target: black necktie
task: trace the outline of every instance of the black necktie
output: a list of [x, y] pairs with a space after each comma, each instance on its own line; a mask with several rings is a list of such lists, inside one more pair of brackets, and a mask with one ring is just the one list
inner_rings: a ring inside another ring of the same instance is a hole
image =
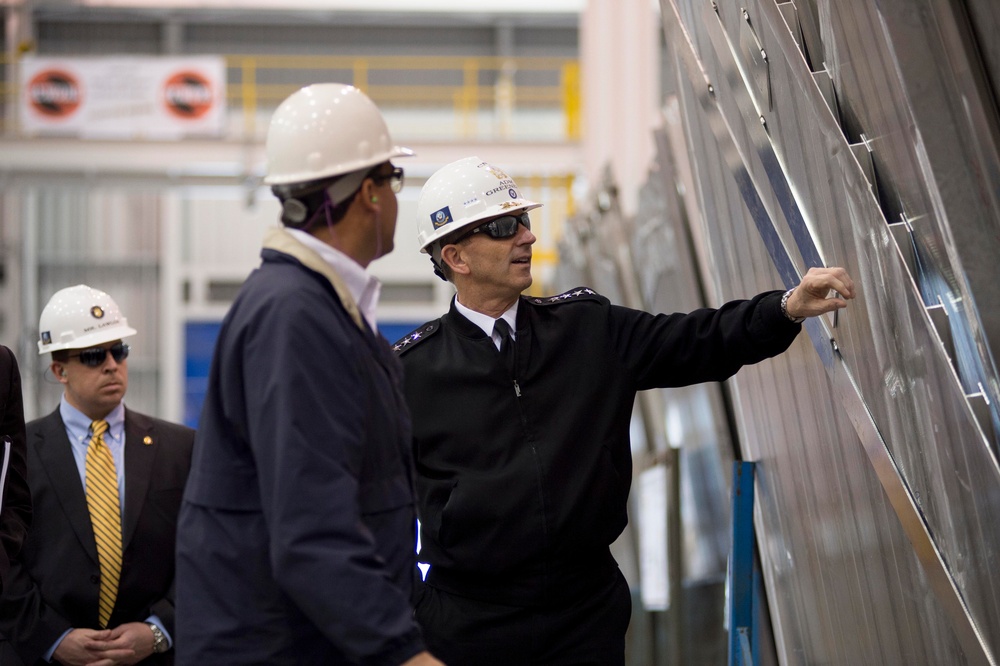
[[514, 374], [514, 341], [511, 336], [512, 331], [508, 323], [502, 318], [495, 320], [494, 327], [494, 331], [500, 339], [500, 346], [499, 350], [508, 371], [513, 378]]

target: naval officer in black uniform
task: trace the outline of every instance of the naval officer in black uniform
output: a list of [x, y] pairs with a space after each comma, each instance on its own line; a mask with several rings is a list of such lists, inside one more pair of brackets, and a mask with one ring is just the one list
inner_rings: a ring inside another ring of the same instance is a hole
[[616, 306], [586, 287], [543, 299], [521, 296], [531, 283], [532, 234], [528, 211], [541, 205], [523, 198], [515, 182], [498, 168], [474, 157], [446, 165], [428, 180], [418, 202], [418, 238], [422, 250], [430, 254], [437, 273], [454, 284], [457, 293], [447, 314], [416, 329], [393, 346], [405, 364], [405, 394], [412, 414], [422, 541], [421, 560], [431, 565], [416, 611], [430, 649], [450, 666], [624, 664], [624, 639], [632, 607], [628, 587], [608, 547], [626, 526], [631, 470], [629, 427], [635, 395], [640, 390], [725, 380], [742, 367], [782, 353], [799, 333], [801, 319], [842, 308], [854, 294], [853, 282], [842, 268], [812, 268], [797, 287], [686, 314], [658, 315]]

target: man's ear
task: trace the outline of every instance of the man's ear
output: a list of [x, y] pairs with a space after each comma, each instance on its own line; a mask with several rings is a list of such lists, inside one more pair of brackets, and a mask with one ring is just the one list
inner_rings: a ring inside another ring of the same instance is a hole
[[365, 178], [358, 193], [358, 197], [360, 201], [365, 208], [376, 209], [378, 208], [379, 197], [377, 195], [377, 189], [374, 180], [370, 178]]
[[441, 258], [451, 269], [456, 274], [465, 275], [469, 273], [470, 269], [459, 246], [455, 244], [447, 244], [441, 250]]
[[65, 367], [61, 362], [53, 361], [50, 365], [50, 369], [52, 373], [56, 378], [56, 379], [62, 383], [66, 382], [66, 377], [67, 375]]

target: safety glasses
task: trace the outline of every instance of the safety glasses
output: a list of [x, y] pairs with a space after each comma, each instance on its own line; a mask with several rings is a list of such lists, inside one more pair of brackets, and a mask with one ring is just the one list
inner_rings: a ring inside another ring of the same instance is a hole
[[517, 233], [519, 224], [530, 230], [530, 220], [527, 211], [517, 215], [509, 215], [494, 218], [483, 224], [475, 228], [455, 241], [457, 242], [481, 232], [494, 239], [503, 239], [512, 237]]
[[105, 362], [108, 351], [116, 363], [120, 363], [128, 357], [130, 349], [129, 345], [121, 342], [117, 342], [107, 349], [100, 347], [91, 348], [82, 350], [78, 353], [68, 355], [71, 357], [79, 357], [80, 362], [84, 365], [94, 368], [101, 366]]
[[404, 179], [404, 169], [401, 167], [394, 167], [390, 173], [382, 174], [371, 174], [369, 177], [378, 184], [387, 180], [390, 181], [390, 187], [394, 193], [399, 193], [403, 187]]

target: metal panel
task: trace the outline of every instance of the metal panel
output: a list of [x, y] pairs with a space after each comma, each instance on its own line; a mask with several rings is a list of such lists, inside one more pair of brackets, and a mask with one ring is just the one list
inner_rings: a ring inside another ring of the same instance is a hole
[[[839, 316], [813, 320], [788, 354], [741, 372], [731, 384], [744, 453], [759, 462], [757, 520], [778, 652], [783, 663], [894, 664], [995, 663], [1000, 650], [1000, 585], [998, 580], [1000, 469], [914, 280], [886, 220], [906, 220], [961, 304], [954, 314], [966, 322], [987, 379], [995, 382], [992, 354], [999, 249], [993, 94], [982, 78], [968, 76], [971, 54], [954, 39], [964, 35], [956, 8], [946, 2], [816, 2], [823, 52], [835, 85], [839, 114], [824, 98], [783, 11], [772, 2], [721, 3], [662, 0], [665, 29], [678, 68], [677, 85], [695, 173], [704, 262], [715, 267], [713, 303], [796, 281], [809, 265], [844, 265], [860, 283], [861, 297]], [[746, 59], [747, 25], [767, 55], [767, 95], [760, 83], [760, 63]], [[849, 145], [868, 138], [874, 169], [866, 176]]]

